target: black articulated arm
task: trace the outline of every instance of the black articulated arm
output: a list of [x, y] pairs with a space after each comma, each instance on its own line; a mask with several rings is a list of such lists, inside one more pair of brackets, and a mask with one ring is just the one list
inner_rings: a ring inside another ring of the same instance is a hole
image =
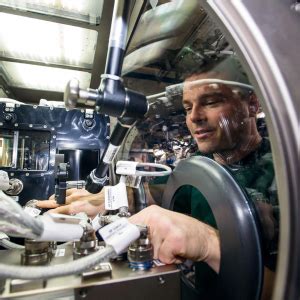
[[57, 169], [55, 181], [55, 199], [58, 204], [65, 204], [66, 195], [67, 183], [68, 174], [69, 166], [67, 163], [60, 163], [57, 167]]
[[101, 83], [99, 89], [90, 89], [84, 90], [80, 89], [78, 80], [74, 79], [69, 82], [66, 88], [64, 99], [67, 108], [75, 108], [77, 103], [94, 106], [96, 111], [110, 116], [117, 117], [118, 121], [111, 135], [109, 143], [103, 154], [99, 164], [91, 173], [87, 179], [86, 188], [89, 192], [94, 193], [100, 192], [104, 185], [106, 185], [108, 179], [107, 174], [109, 166], [112, 162], [128, 131], [135, 124], [136, 120], [143, 117], [148, 110], [148, 104], [145, 96], [134, 91], [125, 88], [121, 77], [121, 73], [126, 46], [129, 12], [131, 1], [121, 0], [115, 0], [111, 31], [109, 41], [109, 48], [106, 62], [105, 73], [101, 77]]
[[103, 186], [107, 184], [108, 179], [107, 175], [109, 167], [118, 151], [128, 131], [136, 122], [136, 118], [131, 118], [118, 118], [118, 121], [111, 135], [110, 139], [109, 144], [102, 156], [101, 160], [96, 169], [95, 169], [88, 175], [86, 184], [86, 188], [89, 192], [94, 193], [100, 192]]

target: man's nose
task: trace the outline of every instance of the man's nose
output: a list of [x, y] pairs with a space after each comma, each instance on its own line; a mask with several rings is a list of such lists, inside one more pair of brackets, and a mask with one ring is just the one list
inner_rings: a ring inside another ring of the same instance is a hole
[[206, 115], [203, 109], [200, 107], [196, 105], [195, 107], [194, 105], [189, 116], [191, 121], [193, 122], [197, 122], [206, 120]]

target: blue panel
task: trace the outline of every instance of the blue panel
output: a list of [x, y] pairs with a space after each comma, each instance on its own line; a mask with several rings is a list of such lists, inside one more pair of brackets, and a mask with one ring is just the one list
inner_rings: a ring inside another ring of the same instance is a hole
[[29, 200], [34, 199], [47, 199], [50, 195], [54, 193], [55, 165], [55, 153], [61, 153], [65, 155], [65, 162], [70, 162], [71, 168], [68, 180], [76, 180], [83, 179], [93, 169], [97, 166], [99, 158], [108, 142], [107, 136], [109, 136], [109, 119], [107, 116], [98, 114], [90, 115], [85, 115], [84, 110], [75, 110], [67, 111], [62, 108], [56, 108], [43, 106], [17, 105], [13, 111], [5, 111], [6, 105], [0, 102], [0, 136], [3, 136], [4, 132], [8, 130], [12, 131], [19, 131], [20, 135], [32, 137], [33, 141], [37, 135], [45, 134], [49, 140], [44, 144], [49, 146], [48, 157], [48, 166], [38, 170], [34, 167], [28, 168], [20, 168], [20, 165], [12, 166], [0, 167], [0, 169], [7, 171], [10, 178], [18, 178], [23, 182], [24, 188], [19, 197], [20, 204], [23, 205]]

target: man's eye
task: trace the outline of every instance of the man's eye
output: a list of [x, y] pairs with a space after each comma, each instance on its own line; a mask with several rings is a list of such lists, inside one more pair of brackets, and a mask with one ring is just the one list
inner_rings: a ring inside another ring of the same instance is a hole
[[193, 109], [190, 107], [184, 107], [185, 112], [188, 113]]
[[206, 105], [212, 105], [218, 103], [217, 101], [213, 100], [212, 101], [208, 101], [207, 100]]
[[208, 98], [210, 99], [206, 99], [205, 104], [206, 105], [214, 105], [219, 103], [223, 101], [222, 100], [221, 98]]

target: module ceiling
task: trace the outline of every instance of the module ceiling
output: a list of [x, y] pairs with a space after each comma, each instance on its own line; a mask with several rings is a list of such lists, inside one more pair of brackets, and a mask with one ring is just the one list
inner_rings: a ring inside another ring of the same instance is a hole
[[[98, 88], [100, 83], [100, 76], [104, 73], [114, 2], [114, 0], [0, 0], [0, 97], [7, 97], [27, 103], [38, 103], [40, 99], [55, 100], [61, 101], [63, 97], [63, 92], [68, 81], [74, 77], [79, 79], [81, 88]], [[204, 65], [213, 58], [226, 50], [227, 44], [222, 35], [215, 27], [200, 5], [198, 0], [162, 0], [158, 1], [142, 0], [132, 0], [131, 2], [126, 55], [123, 66], [123, 72], [126, 86], [146, 94], [161, 92], [166, 85], [179, 82], [181, 73], [195, 65], [199, 66]]]
[[[36, 103], [42, 98], [50, 100], [62, 100], [65, 85], [73, 76], [80, 80], [82, 88], [98, 88], [100, 81], [100, 75], [104, 72], [109, 35], [114, 4], [113, 0], [13, 0], [0, 0], [0, 96], [15, 99], [27, 103]], [[131, 12], [132, 25], [138, 16], [143, 5], [144, 1], [133, 1]]]

